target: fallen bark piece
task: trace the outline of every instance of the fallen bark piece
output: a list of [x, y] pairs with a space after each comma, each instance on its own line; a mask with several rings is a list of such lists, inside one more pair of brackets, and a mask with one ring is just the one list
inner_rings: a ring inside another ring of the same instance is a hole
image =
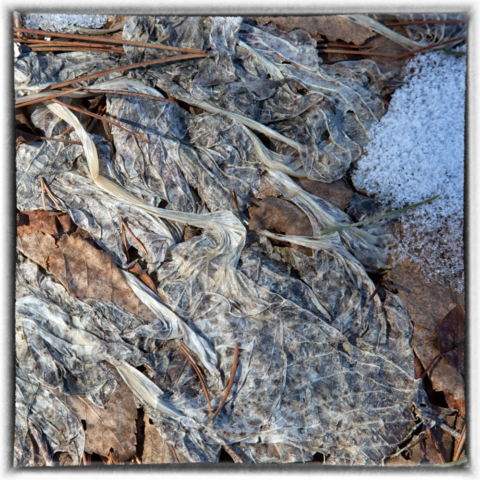
[[133, 393], [122, 381], [119, 387], [109, 400], [106, 409], [102, 409], [94, 405], [84, 398], [76, 396], [65, 396], [64, 399], [67, 404], [80, 419], [84, 421], [85, 435], [85, 451], [91, 454], [96, 453], [102, 456], [108, 457], [111, 449], [113, 449], [115, 458], [118, 462], [123, 462], [133, 457], [136, 451], [136, 425], [137, 409]]
[[376, 35], [370, 29], [355, 23], [341, 16], [334, 15], [322, 16], [290, 16], [286, 17], [276, 16], [254, 17], [257, 22], [264, 24], [271, 22], [288, 31], [296, 29], [302, 29], [314, 36], [322, 35], [332, 41], [341, 40], [347, 43], [353, 43], [356, 45], [361, 45], [367, 40]]
[[[52, 235], [35, 230], [35, 226], [47, 230], [52, 227], [38, 214], [34, 223], [17, 227], [17, 248], [26, 256], [54, 274], [69, 292], [81, 299], [93, 298], [112, 302], [147, 321], [153, 321], [155, 316], [136, 296], [126, 282], [120, 270], [116, 265], [112, 256], [106, 252], [92, 245], [89, 240], [81, 236], [63, 235], [56, 241]], [[69, 223], [63, 219], [64, 224]]]

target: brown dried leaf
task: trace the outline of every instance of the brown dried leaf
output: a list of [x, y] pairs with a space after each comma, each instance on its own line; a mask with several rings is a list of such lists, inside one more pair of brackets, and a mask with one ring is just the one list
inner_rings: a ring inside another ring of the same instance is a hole
[[313, 235], [313, 230], [310, 222], [306, 214], [298, 207], [289, 201], [274, 197], [267, 197], [257, 202], [249, 210], [250, 215], [249, 230], [260, 230], [264, 229], [279, 233], [290, 235], [302, 235], [309, 236]]
[[457, 305], [446, 315], [437, 328], [438, 340], [440, 351], [444, 359], [453, 367], [460, 371], [461, 374], [464, 375], [464, 353], [465, 331], [465, 311], [462, 305]]
[[116, 265], [112, 256], [106, 252], [95, 247], [86, 239], [81, 236], [62, 235], [56, 244], [53, 236], [36, 231], [32, 231], [32, 225], [17, 227], [17, 248], [25, 255], [55, 275], [70, 293], [82, 299], [93, 298], [112, 302], [147, 321], [153, 321], [155, 316], [137, 297], [126, 282], [120, 270]]
[[171, 449], [159, 433], [157, 428], [150, 422], [149, 417], [145, 414], [144, 418], [145, 426], [145, 436], [143, 454], [141, 460], [143, 464], [154, 464], [177, 463]]
[[294, 179], [296, 183], [308, 192], [329, 202], [343, 210], [351, 200], [355, 192], [353, 190], [344, 180], [339, 180], [332, 183], [325, 183], [301, 178], [303, 179]]
[[129, 271], [139, 277], [141, 281], [151, 289], [154, 293], [158, 294], [155, 285], [152, 280], [149, 276], [146, 270], [143, 270], [137, 262], [133, 267], [129, 268]]
[[342, 40], [347, 43], [353, 43], [356, 45], [361, 45], [368, 39], [376, 35], [368, 28], [355, 23], [343, 17], [336, 15], [328, 15], [326, 16], [277, 16], [253, 17], [258, 23], [265, 24], [272, 22], [281, 28], [288, 31], [299, 29], [305, 30], [313, 36], [322, 35], [332, 41]]
[[136, 425], [137, 409], [133, 394], [123, 381], [120, 381], [120, 385], [110, 399], [105, 410], [94, 405], [84, 398], [76, 396], [65, 396], [65, 401], [78, 417], [86, 422], [85, 441], [85, 451], [91, 454], [96, 453], [107, 458], [112, 447], [117, 461], [123, 462], [133, 457], [136, 452]]

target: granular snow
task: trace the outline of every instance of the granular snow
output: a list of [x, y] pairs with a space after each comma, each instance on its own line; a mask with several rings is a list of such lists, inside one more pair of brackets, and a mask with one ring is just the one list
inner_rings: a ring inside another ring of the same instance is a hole
[[74, 32], [78, 30], [76, 27], [101, 28], [107, 21], [110, 15], [83, 15], [61, 14], [27, 14], [23, 16], [25, 28], [34, 29], [39, 29], [60, 32]]
[[397, 208], [422, 201], [441, 193], [440, 198], [425, 206], [407, 212], [402, 216], [403, 232], [395, 241], [391, 251], [394, 265], [406, 260], [421, 264], [426, 282], [433, 280], [463, 292], [464, 274], [463, 243], [464, 209], [464, 143], [466, 58], [432, 52], [416, 56], [406, 67], [405, 85], [394, 93], [389, 111], [371, 131], [372, 141], [366, 146], [366, 155], [360, 159], [352, 178], [356, 187], [374, 195], [378, 200], [392, 208]]

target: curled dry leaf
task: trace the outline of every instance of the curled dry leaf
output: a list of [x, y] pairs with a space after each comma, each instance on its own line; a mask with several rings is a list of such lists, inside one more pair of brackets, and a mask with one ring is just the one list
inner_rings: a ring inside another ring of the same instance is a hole
[[64, 399], [67, 404], [86, 425], [85, 436], [85, 451], [91, 454], [96, 453], [102, 456], [108, 457], [112, 447], [115, 458], [118, 462], [123, 462], [133, 457], [136, 451], [136, 426], [137, 408], [132, 391], [126, 386], [124, 382], [120, 381], [120, 385], [108, 402], [106, 409], [101, 409], [84, 398], [77, 396], [65, 396]]

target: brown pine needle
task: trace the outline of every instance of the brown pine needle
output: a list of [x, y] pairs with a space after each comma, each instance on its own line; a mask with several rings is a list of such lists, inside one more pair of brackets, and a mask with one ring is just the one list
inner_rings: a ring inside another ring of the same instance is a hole
[[42, 187], [43, 202], [45, 210], [46, 210], [46, 208], [44, 198], [44, 193], [45, 191], [59, 210], [62, 210], [49, 188], [46, 184], [43, 177], [39, 177]]
[[452, 461], [456, 461], [459, 460], [462, 451], [466, 438], [466, 424], [464, 424], [462, 431], [461, 439], [460, 440], [456, 448], [453, 456]]
[[202, 53], [200, 54], [196, 54], [176, 56], [167, 57], [165, 58], [141, 62], [108, 70], [103, 71], [62, 82], [50, 85], [43, 91], [64, 87], [79, 82], [97, 78], [108, 75], [112, 73], [121, 72], [137, 68], [140, 68], [152, 65], [194, 59], [207, 57], [207, 53]]
[[[30, 101], [22, 102], [20, 98], [16, 103], [16, 106], [21, 107], [34, 104], [39, 103], [46, 101], [51, 100], [58, 97], [65, 96], [69, 94], [80, 90], [84, 88], [85, 87], [77, 87], [77, 88], [66, 90], [60, 93], [56, 93], [49, 96], [38, 98]], [[62, 135], [66, 133], [64, 131], [64, 133]]]
[[212, 420], [213, 422], [220, 411], [223, 407], [227, 399], [229, 393], [233, 385], [236, 372], [237, 368], [239, 345], [236, 341], [235, 347], [233, 363], [232, 370], [229, 382], [226, 389], [223, 397], [213, 416]]
[[155, 49], [189, 53], [205, 53], [201, 50], [178, 47], [173, 47], [166, 45], [155, 44], [132, 41], [120, 39], [107, 38], [103, 37], [89, 35], [73, 34], [61, 33], [13, 27], [14, 32], [19, 32], [31, 34], [35, 34], [44, 36], [62, 38], [74, 39], [88, 41], [94, 41], [102, 43], [107, 43], [121, 45], [130, 45], [139, 47]]
[[63, 136], [66, 135], [71, 132], [74, 128], [73, 126], [70, 127], [65, 130], [65, 131], [60, 134], [59, 135], [59, 136]]
[[76, 141], [72, 140], [58, 138], [52, 137], [39, 137], [40, 139], [45, 140], [61, 142], [66, 143], [81, 145], [83, 145], [80, 141]]
[[452, 39], [441, 42], [424, 47], [394, 57], [394, 59], [400, 59], [410, 55], [434, 48], [438, 46], [459, 41], [465, 40], [468, 36], [460, 36], [462, 37], [457, 37]]
[[433, 368], [437, 361], [441, 358], [441, 354], [437, 354], [439, 355], [436, 355], [427, 368], [424, 372], [421, 378], [422, 380], [424, 379], [426, 375], [428, 375]]
[[111, 51], [117, 51], [120, 53], [125, 53], [122, 49], [116, 46], [111, 46], [98, 43], [73, 42], [63, 41], [51, 41], [31, 39], [20, 39], [14, 38], [14, 41], [21, 43], [25, 43], [31, 46], [29, 48], [36, 47], [43, 47], [47, 46], [58, 47], [87, 47], [107, 49]]
[[375, 296], [378, 292], [380, 287], [380, 282], [378, 282], [374, 291], [370, 297], [369, 298], [368, 302], [371, 302]]
[[186, 357], [192, 366], [200, 380], [206, 397], [210, 415], [212, 415], [212, 410], [206, 383], [200, 369], [198, 367], [195, 361], [190, 355], [186, 349], [179, 343], [178, 344], [178, 345], [182, 352]]
[[386, 53], [377, 52], [361, 51], [334, 49], [329, 49], [328, 48], [320, 50], [320, 53], [330, 53], [345, 54], [354, 55], [377, 56], [381, 56], [393, 58], [395, 59], [398, 58], [397, 55]]
[[128, 247], [126, 239], [124, 225], [122, 221], [121, 224], [121, 231], [122, 241], [125, 249], [127, 260], [127, 262], [131, 261], [129, 260]]
[[[126, 230], [137, 244], [138, 244], [147, 256], [148, 252], [142, 243], [137, 238], [132, 232], [127, 225], [123, 219], [121, 222], [121, 228]], [[126, 243], [125, 241], [125, 245], [126, 247]]]
[[87, 110], [72, 106], [55, 99], [51, 99], [52, 102], [56, 103], [72, 110], [74, 110], [100, 120], [103, 122], [109, 123], [129, 133], [139, 139], [151, 145], [153, 143], [142, 136], [124, 127], [116, 121], [109, 119], [103, 116], [92, 113]]
[[167, 444], [169, 447], [176, 462], [176, 463], [180, 463], [176, 454], [175, 450], [171, 444], [167, 443]]
[[81, 52], [79, 51], [91, 52], [114, 53], [123, 54], [125, 53], [116, 49], [102, 47], [104, 48], [84, 47], [66, 47], [54, 46], [43, 45], [39, 46], [31, 46], [30, 49], [34, 52]]
[[114, 90], [97, 89], [85, 88], [84, 91], [94, 94], [111, 94], [120, 95], [133, 96], [156, 100], [170, 103], [175, 104], [179, 104], [175, 101], [170, 99], [134, 92]]
[[236, 189], [234, 187], [233, 191], [231, 190], [229, 190], [231, 200], [235, 210], [236, 210], [237, 213], [239, 213], [238, 200]]

